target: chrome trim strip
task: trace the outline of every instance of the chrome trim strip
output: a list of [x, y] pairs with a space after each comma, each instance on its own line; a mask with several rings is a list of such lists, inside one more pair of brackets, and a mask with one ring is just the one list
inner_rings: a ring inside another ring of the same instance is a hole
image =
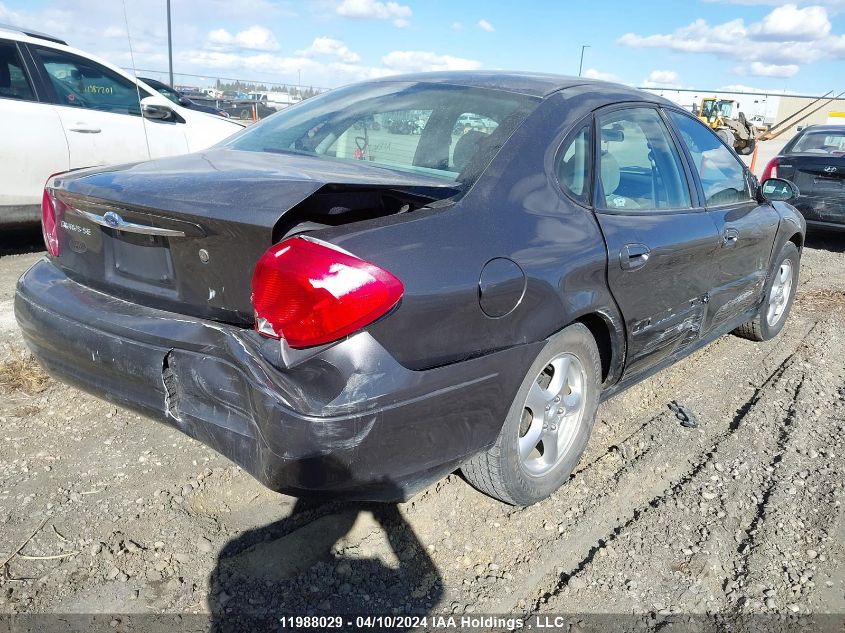
[[[67, 205], [67, 210], [81, 216], [90, 221], [101, 226], [123, 232], [157, 236], [174, 237], [185, 237], [186, 235], [184, 231], [133, 223], [125, 221], [118, 215], [112, 212], [100, 215], [82, 210], [73, 206]], [[105, 216], [110, 215], [117, 218], [117, 222], [110, 222]]]

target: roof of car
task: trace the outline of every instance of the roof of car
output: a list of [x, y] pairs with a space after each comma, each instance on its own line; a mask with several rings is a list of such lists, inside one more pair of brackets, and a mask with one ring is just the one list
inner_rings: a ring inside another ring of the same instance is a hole
[[817, 132], [845, 132], [845, 124], [816, 124], [807, 126], [801, 130], [802, 133], [810, 131]]
[[0, 31], [5, 31], [25, 35], [34, 38], [45, 40], [64, 45], [67, 45], [67, 42], [57, 37], [35, 30], [22, 27], [5, 24], [0, 24]]
[[538, 97], [545, 97], [564, 89], [582, 85], [594, 85], [597, 91], [609, 89], [630, 92], [632, 96], [636, 95], [644, 97], [647, 93], [619, 84], [580, 77], [541, 73], [510, 71], [494, 71], [449, 71], [420, 73], [388, 76], [374, 81], [402, 81], [447, 84], [507, 91]]

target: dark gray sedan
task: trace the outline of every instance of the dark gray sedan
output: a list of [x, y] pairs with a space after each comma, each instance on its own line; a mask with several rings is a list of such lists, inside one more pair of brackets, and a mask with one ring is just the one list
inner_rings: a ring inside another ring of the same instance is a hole
[[[49, 255], [20, 278], [14, 310], [27, 342], [39, 361], [58, 378], [165, 422], [225, 454], [271, 488], [299, 495], [336, 494], [377, 499], [401, 499], [459, 467], [478, 489], [509, 503], [530, 505], [565, 483], [587, 444], [599, 403], [728, 332], [761, 341], [777, 335], [787, 319], [798, 280], [805, 221], [788, 202], [797, 192], [790, 182], [774, 179], [760, 185], [730, 148], [697, 119], [666, 100], [619, 85], [550, 75], [480, 72], [403, 76], [354, 85], [306, 100], [200, 154], [55, 176], [44, 189], [43, 224]], [[390, 121], [413, 121], [419, 133], [401, 133]], [[484, 120], [484, 128], [457, 124]]]

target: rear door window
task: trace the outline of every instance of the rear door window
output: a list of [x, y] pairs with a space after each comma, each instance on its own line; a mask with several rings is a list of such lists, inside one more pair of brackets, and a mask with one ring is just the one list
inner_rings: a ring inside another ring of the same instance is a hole
[[25, 71], [16, 46], [13, 42], [0, 41], [0, 98], [5, 98], [23, 100], [35, 100], [34, 92]]
[[662, 119], [656, 110], [651, 108], [631, 108], [611, 111], [598, 117], [598, 125], [601, 135], [598, 179], [600, 184], [601, 194], [596, 201], [596, 207], [612, 210], [639, 211], [679, 209], [691, 208], [689, 186], [680, 156]]
[[134, 83], [101, 65], [81, 57], [53, 49], [39, 47], [35, 50], [55, 93], [56, 104], [122, 114], [140, 115], [139, 100], [149, 96], [148, 92], [138, 89]]
[[705, 205], [710, 206], [748, 202], [753, 199], [744, 165], [738, 157], [724, 145], [712, 130], [697, 120], [674, 111], [669, 111], [670, 117], [679, 130], [682, 141], [691, 155], [694, 167], [698, 174], [705, 194]]

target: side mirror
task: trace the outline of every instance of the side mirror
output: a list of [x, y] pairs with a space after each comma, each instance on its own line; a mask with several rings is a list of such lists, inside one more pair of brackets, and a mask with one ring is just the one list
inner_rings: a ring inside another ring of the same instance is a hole
[[771, 202], [778, 201], [789, 202], [796, 199], [800, 194], [798, 187], [790, 181], [778, 178], [770, 178], [763, 182], [760, 188], [760, 193], [765, 200]]
[[169, 120], [174, 117], [174, 112], [171, 103], [165, 99], [160, 99], [154, 96], [150, 96], [141, 100], [141, 111], [143, 116], [148, 119], [155, 120]]

